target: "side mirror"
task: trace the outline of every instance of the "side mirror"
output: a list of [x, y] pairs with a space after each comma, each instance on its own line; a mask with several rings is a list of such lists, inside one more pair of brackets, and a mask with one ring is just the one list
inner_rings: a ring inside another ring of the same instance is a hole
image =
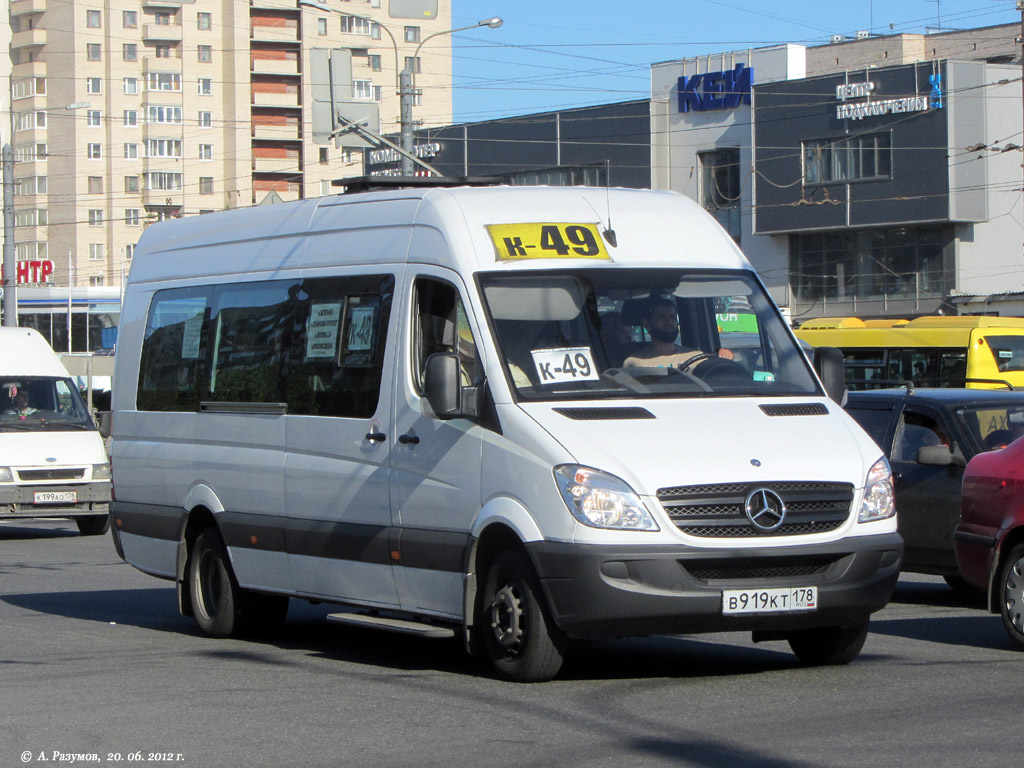
[[108, 411], [97, 411], [98, 430], [101, 437], [105, 439], [110, 437], [112, 428], [112, 412]]
[[434, 413], [439, 419], [451, 419], [462, 415], [461, 400], [462, 391], [458, 355], [450, 353], [434, 353], [427, 358], [425, 368], [424, 394]]
[[951, 450], [947, 445], [935, 445], [933, 446], [924, 446], [918, 449], [916, 460], [919, 464], [930, 466], [948, 466], [952, 465], [964, 467], [967, 464], [962, 454], [957, 450]]
[[824, 385], [827, 395], [841, 406], [846, 406], [847, 392], [842, 352], [836, 347], [815, 347], [814, 352], [813, 366], [818, 373]]

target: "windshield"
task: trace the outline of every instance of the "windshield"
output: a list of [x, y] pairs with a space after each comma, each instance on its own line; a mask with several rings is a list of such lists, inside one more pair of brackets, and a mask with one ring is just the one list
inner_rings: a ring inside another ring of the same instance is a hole
[[67, 431], [93, 429], [94, 425], [78, 391], [70, 379], [49, 377], [0, 377], [0, 432], [37, 431]]
[[676, 397], [820, 395], [820, 390], [807, 361], [757, 280], [749, 272], [698, 272], [675, 269], [598, 269], [480, 275], [480, 283], [507, 375], [520, 399], [533, 400]]
[[1019, 405], [982, 405], [975, 407], [958, 409], [957, 415], [974, 444], [974, 453], [1002, 448], [1024, 434], [1024, 404]]

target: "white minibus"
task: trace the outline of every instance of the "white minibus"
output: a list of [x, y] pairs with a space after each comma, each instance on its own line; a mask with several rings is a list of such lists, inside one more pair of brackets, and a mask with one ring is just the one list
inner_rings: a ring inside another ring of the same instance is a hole
[[335, 620], [431, 634], [458, 634], [470, 652], [488, 656], [499, 674], [521, 682], [555, 676], [571, 641], [629, 636], [743, 630], [760, 640], [784, 640], [808, 664], [844, 664], [860, 653], [871, 614], [888, 603], [901, 562], [889, 467], [879, 448], [825, 391], [842, 396], [842, 358], [819, 349], [817, 375], [751, 266], [721, 227], [695, 203], [677, 193], [618, 189], [475, 186], [431, 181], [157, 223], [139, 241], [123, 300], [113, 387], [113, 531], [118, 552], [132, 566], [177, 583], [180, 609], [210, 635], [227, 636], [280, 626], [291, 598], [339, 604]]

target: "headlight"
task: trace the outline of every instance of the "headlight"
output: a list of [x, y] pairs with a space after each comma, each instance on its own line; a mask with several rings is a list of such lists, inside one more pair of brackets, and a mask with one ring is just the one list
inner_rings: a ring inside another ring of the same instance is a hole
[[894, 493], [891, 471], [887, 461], [884, 457], [874, 463], [867, 476], [863, 500], [858, 519], [859, 522], [870, 522], [889, 518], [895, 516]]
[[13, 482], [13, 477], [11, 469], [8, 467], [0, 467], [0, 482]]
[[630, 530], [659, 531], [659, 527], [646, 507], [630, 486], [617, 477], [594, 469], [572, 465], [564, 465], [555, 468], [554, 475], [563, 499], [572, 515], [580, 522], [591, 527]]
[[92, 467], [92, 480], [106, 480], [110, 479], [110, 473], [109, 466], [106, 462], [101, 464], [94, 464]]

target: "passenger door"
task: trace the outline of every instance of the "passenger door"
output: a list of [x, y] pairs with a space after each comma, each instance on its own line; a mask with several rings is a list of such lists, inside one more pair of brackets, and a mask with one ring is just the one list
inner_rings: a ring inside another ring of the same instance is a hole
[[954, 465], [944, 466], [922, 465], [916, 460], [920, 447], [943, 444], [956, 447], [955, 436], [938, 411], [914, 405], [907, 405], [901, 414], [893, 440], [890, 460], [893, 472], [899, 531], [905, 542], [904, 570], [943, 573], [956, 573], [953, 543], [954, 530], [959, 520], [963, 467]]
[[423, 376], [426, 358], [435, 353], [456, 353], [461, 357], [463, 385], [469, 385], [483, 378], [476, 346], [478, 331], [467, 315], [464, 288], [457, 276], [445, 270], [418, 267], [409, 269], [410, 295], [406, 301], [408, 312], [399, 364], [395, 374], [395, 412], [392, 438], [392, 516], [399, 533], [394, 572], [402, 609], [458, 616], [462, 615], [462, 572], [470, 528], [481, 507], [481, 469], [482, 427], [467, 418], [441, 420], [434, 416], [423, 394]]
[[396, 319], [391, 311], [397, 275], [383, 271], [375, 274], [303, 279], [297, 297], [303, 308], [296, 320], [285, 394], [288, 408], [284, 491], [287, 516], [285, 537], [293, 583], [299, 593], [375, 605], [396, 605], [398, 601], [390, 559], [391, 518], [388, 473], [392, 405], [391, 394]]

